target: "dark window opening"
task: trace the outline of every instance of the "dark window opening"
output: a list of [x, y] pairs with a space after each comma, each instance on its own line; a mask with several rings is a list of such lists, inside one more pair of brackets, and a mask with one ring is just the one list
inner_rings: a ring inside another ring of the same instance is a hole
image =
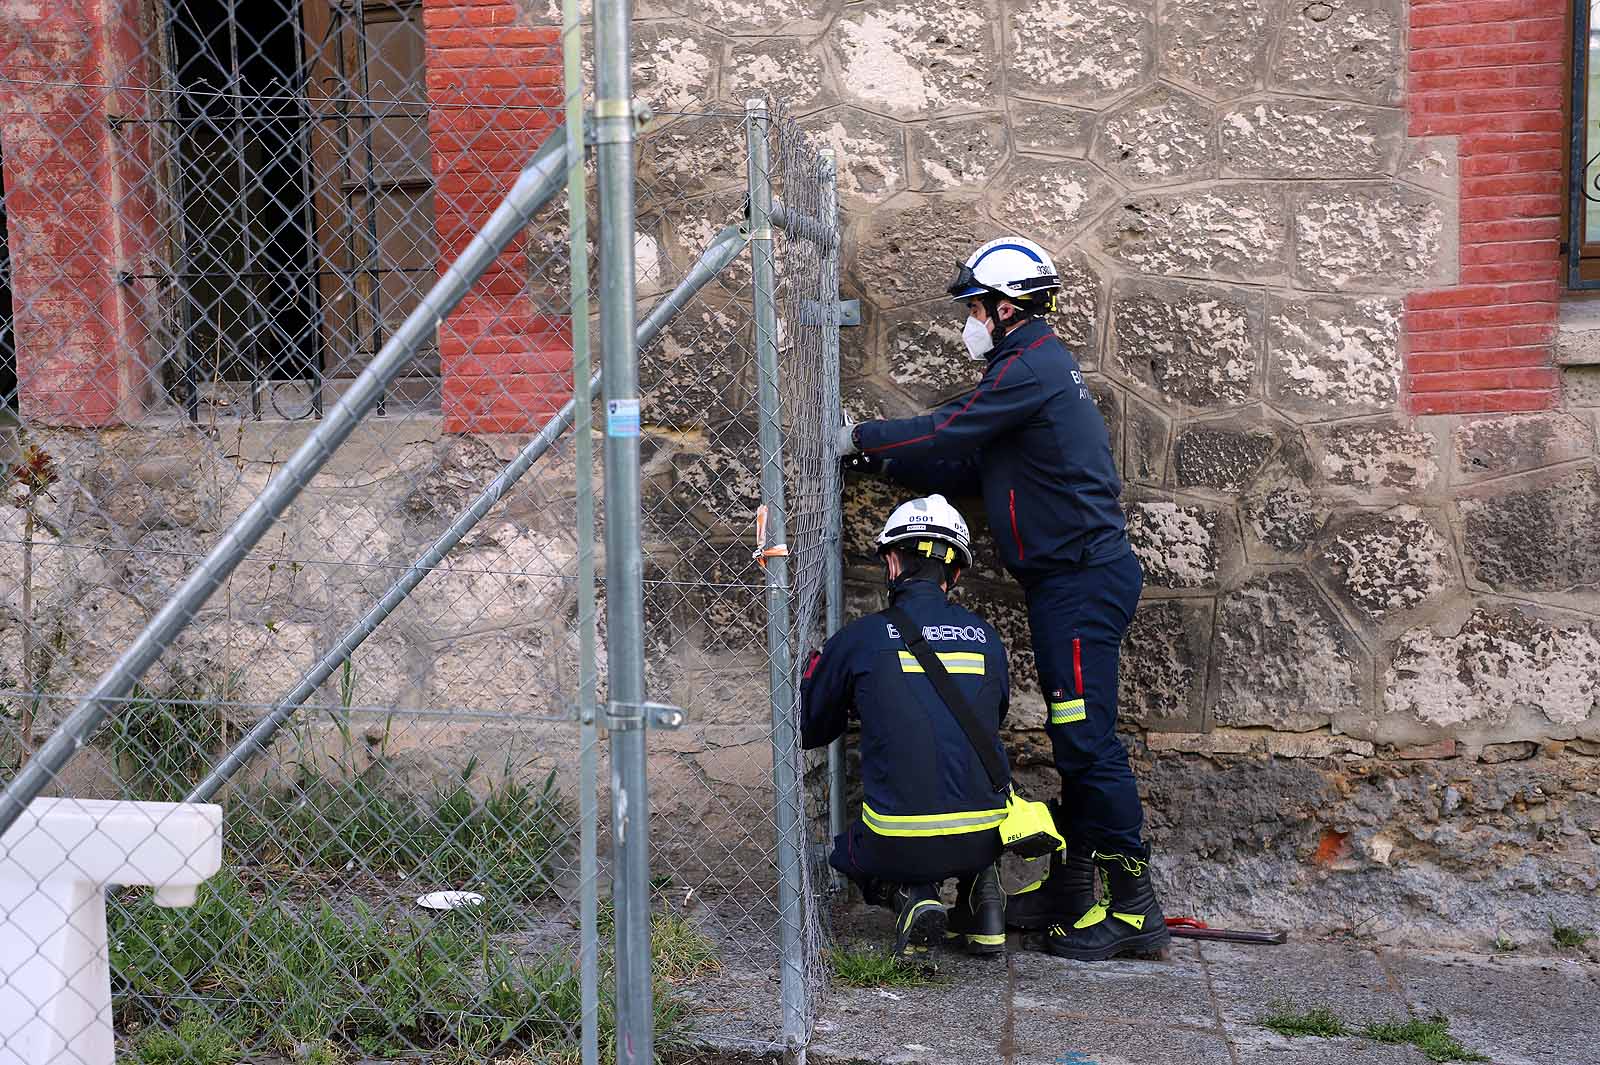
[[[281, 0], [274, 2], [167, 0], [161, 28], [169, 89], [161, 118], [170, 231], [164, 272], [166, 387], [192, 416], [316, 417], [347, 381], [361, 372], [431, 283], [436, 265], [421, 6], [418, 0]], [[419, 352], [392, 393], [410, 406], [437, 404], [438, 355], [431, 349]]]
[[[172, 281], [177, 298], [175, 359], [168, 365], [168, 385], [195, 418], [203, 396], [219, 406], [248, 402], [251, 415], [261, 417], [264, 406], [279, 407], [279, 382], [306, 382], [280, 416], [304, 416], [320, 375], [315, 250], [305, 143], [309, 132], [303, 97], [304, 66], [298, 26], [277, 3], [208, 3], [201, 0], [170, 0], [163, 27], [172, 93], [168, 96], [169, 179], [177, 213]], [[247, 381], [248, 400], [226, 385]]]

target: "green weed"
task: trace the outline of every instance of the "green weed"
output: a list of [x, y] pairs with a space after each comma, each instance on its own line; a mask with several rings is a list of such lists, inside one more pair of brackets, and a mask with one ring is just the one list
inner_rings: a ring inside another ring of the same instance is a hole
[[[224, 874], [203, 885], [196, 906], [175, 910], [157, 908], [148, 894], [115, 893], [108, 908], [114, 999], [119, 1029], [144, 1028], [133, 1052], [143, 1065], [230, 1065], [242, 1055], [241, 1046], [269, 1048], [288, 1057], [334, 1065], [348, 1048], [368, 1057], [390, 1057], [426, 1047], [465, 1061], [485, 1061], [517, 1047], [537, 1046], [564, 1053], [577, 1042], [581, 1019], [581, 985], [575, 961], [568, 955], [518, 958], [495, 937], [492, 917], [476, 910], [453, 911], [433, 917], [406, 911], [378, 912], [358, 901], [343, 913], [325, 905], [304, 909], [253, 897], [232, 874]], [[691, 924], [680, 917], [662, 941], [672, 960], [656, 962], [658, 971], [701, 973], [715, 954]], [[682, 1044], [686, 1009], [663, 979], [656, 993], [657, 1044], [665, 1049]], [[604, 1043], [613, 1039], [610, 955], [602, 954], [600, 1027]], [[222, 1025], [195, 1011], [195, 997], [232, 1004]]]
[[175, 1028], [153, 1027], [146, 1029], [133, 1045], [133, 1057], [142, 1065], [234, 1065], [242, 1056], [234, 1035], [227, 1025], [220, 1024], [202, 1007], [190, 1007], [184, 1011]]
[[1484, 1056], [1467, 1050], [1449, 1033], [1447, 1019], [1440, 1014], [1426, 1021], [1414, 1019], [1367, 1024], [1361, 1034], [1365, 1038], [1390, 1045], [1409, 1044], [1417, 1048], [1432, 1062], [1473, 1062], [1487, 1060]]
[[873, 949], [841, 946], [829, 952], [829, 962], [835, 979], [845, 986], [861, 988], [900, 987], [920, 986], [936, 982], [930, 970]]
[[510, 769], [480, 798], [471, 788], [472, 765], [454, 785], [421, 802], [393, 796], [362, 777], [329, 777], [303, 770], [291, 787], [258, 791], [233, 800], [227, 816], [230, 863], [339, 871], [355, 867], [378, 874], [403, 875], [420, 884], [477, 889], [500, 903], [528, 902], [543, 894], [558, 871], [559, 859], [574, 831], [568, 803], [556, 792], [554, 770], [537, 789], [519, 782]]
[[1291, 1007], [1279, 1005], [1261, 1022], [1263, 1026], [1288, 1038], [1309, 1037], [1336, 1038], [1348, 1034], [1343, 1021], [1327, 1007], [1317, 1007], [1304, 1011], [1296, 1011]]
[[1553, 917], [1548, 919], [1551, 927], [1552, 940], [1556, 946], [1563, 948], [1582, 948], [1590, 939], [1594, 938], [1594, 933], [1587, 929], [1561, 925]]
[[721, 965], [716, 946], [689, 917], [671, 911], [654, 914], [651, 924], [654, 977], [669, 984], [681, 983], [720, 971]]
[[179, 801], [199, 782], [218, 757], [235, 740], [238, 731], [229, 721], [224, 703], [233, 699], [232, 682], [200, 677], [184, 678], [160, 696], [141, 684], [135, 685], [128, 703], [113, 714], [104, 733], [127, 797], [148, 801]]

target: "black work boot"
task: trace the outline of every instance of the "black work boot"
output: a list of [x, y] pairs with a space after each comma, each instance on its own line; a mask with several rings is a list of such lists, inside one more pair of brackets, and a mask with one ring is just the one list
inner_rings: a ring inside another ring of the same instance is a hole
[[1006, 897], [1005, 920], [1007, 928], [1024, 931], [1043, 930], [1054, 924], [1072, 924], [1099, 903], [1095, 881], [1096, 871], [1091, 852], [1069, 844], [1064, 851], [1052, 852], [1044, 878]]
[[1053, 955], [1084, 961], [1104, 960], [1126, 953], [1157, 953], [1169, 944], [1170, 936], [1150, 878], [1149, 863], [1146, 857], [1096, 851], [1093, 857], [1106, 879], [1109, 898], [1105, 905], [1097, 905], [1075, 922], [1051, 925], [1044, 938], [1045, 949]]
[[947, 912], [946, 942], [952, 945], [963, 943], [970, 953], [982, 955], [1004, 955], [1006, 942], [1005, 895], [1001, 884], [998, 866], [991, 866], [977, 873], [959, 879], [956, 903]]
[[933, 944], [942, 942], [946, 926], [946, 914], [938, 896], [938, 884], [895, 885], [892, 896], [896, 915], [896, 939], [892, 955], [897, 957], [909, 954], [925, 954]]

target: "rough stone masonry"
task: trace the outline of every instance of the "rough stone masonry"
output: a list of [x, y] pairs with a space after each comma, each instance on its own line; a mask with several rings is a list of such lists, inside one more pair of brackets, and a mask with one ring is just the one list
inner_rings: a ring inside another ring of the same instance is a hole
[[[913, 413], [977, 379], [959, 344], [960, 312], [939, 298], [955, 259], [981, 239], [1018, 229], [1054, 250], [1068, 283], [1055, 324], [1088, 371], [1123, 470], [1129, 529], [1148, 583], [1122, 666], [1126, 725], [1170, 909], [1207, 918], [1460, 943], [1547, 933], [1546, 919], [1590, 923], [1600, 872], [1600, 490], [1595, 438], [1600, 389], [1570, 389], [1564, 410], [1483, 418], [1407, 416], [1401, 398], [1403, 294], [1449, 283], [1457, 271], [1456, 145], [1404, 136], [1405, 5], [1398, 0], [880, 0], [649, 0], [635, 25], [636, 89], [662, 116], [640, 146], [641, 294], [648, 297], [740, 209], [744, 99], [768, 93], [839, 153], [848, 295], [862, 298], [866, 324], [845, 332], [846, 405], [853, 416]], [[756, 600], [743, 595], [757, 478], [749, 412], [748, 267], [739, 264], [695, 303], [644, 360], [650, 694], [686, 707], [690, 727], [651, 739], [657, 855], [684, 880], [746, 889], [771, 876], [766, 671]], [[271, 701], [516, 450], [505, 438], [453, 436], [415, 419], [364, 429], [192, 630], [175, 662], [223, 662], [246, 702]], [[295, 434], [258, 424], [218, 436], [132, 429], [46, 440], [85, 491], [53, 506], [51, 520], [121, 547], [96, 556], [40, 550], [40, 614], [52, 675], [35, 679], [65, 692], [100, 670], [284, 458]], [[544, 462], [359, 656], [352, 698], [360, 706], [525, 708], [573, 665], [571, 466]], [[961, 595], [1009, 636], [1018, 687], [1009, 746], [1036, 785], [1050, 777], [1020, 598], [985, 543]], [[491, 729], [419, 722], [387, 734], [386, 774], [504, 752]], [[873, 609], [882, 586], [869, 541], [898, 490], [864, 479], [848, 486], [846, 543], [853, 609]], [[569, 725], [518, 736], [533, 772], [571, 769]], [[529, 243], [530, 269], [547, 288], [560, 227]], [[553, 10], [524, 3], [525, 20], [549, 23]], [[19, 673], [10, 632], [0, 671]], [[17, 624], [15, 587], [0, 624]], [[336, 559], [303, 571], [289, 559]]]
[[[976, 381], [958, 341], [961, 312], [939, 298], [955, 259], [980, 239], [1019, 230], [1054, 250], [1068, 283], [1056, 324], [1090, 374], [1123, 471], [1130, 533], [1147, 575], [1146, 595], [1124, 649], [1122, 700], [1161, 871], [1175, 908], [1217, 917], [1459, 942], [1544, 928], [1547, 915], [1589, 915], [1600, 875], [1600, 527], [1593, 395], [1556, 412], [1475, 418], [1406, 416], [1401, 396], [1403, 294], [1450, 284], [1458, 273], [1455, 141], [1405, 137], [1405, 5], [1396, 0], [1238, 0], [787, 3], [776, 0], [665, 0], [637, 25], [641, 92], [662, 111], [735, 110], [752, 94], [770, 93], [838, 152], [847, 222], [845, 295], [862, 297], [867, 324], [845, 333], [846, 406], [855, 417], [911, 413]], [[742, 175], [705, 164], [737, 142], [730, 124], [688, 114], [664, 119], [643, 152], [648, 192], [666, 206], [665, 245], [727, 196]], [[848, 562], [859, 608], [871, 609], [881, 582], [868, 544], [897, 489], [859, 480], [847, 491]], [[1007, 632], [1022, 687], [1033, 684], [1020, 598], [990, 553], [967, 582], [963, 597]], [[1047, 786], [1042, 703], [1026, 692], [1017, 699], [1011, 747]], [[703, 384], [703, 366], [656, 364], [680, 395]]]

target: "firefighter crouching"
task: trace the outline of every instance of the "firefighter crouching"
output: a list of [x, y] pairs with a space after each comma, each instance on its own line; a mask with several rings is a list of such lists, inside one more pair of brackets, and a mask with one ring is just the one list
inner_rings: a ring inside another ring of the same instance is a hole
[[[809, 662], [802, 684], [802, 744], [807, 748], [823, 747], [842, 734], [852, 710], [860, 721], [860, 752], [864, 799], [861, 817], [835, 839], [830, 864], [856, 883], [868, 903], [896, 912], [895, 953], [920, 952], [948, 937], [976, 954], [1003, 954], [1005, 946], [1004, 894], [997, 869], [1010, 780], [999, 732], [1010, 702], [1007, 656], [995, 628], [946, 598], [972, 560], [966, 521], [941, 495], [906, 502], [893, 513], [876, 541], [887, 568], [890, 608], [860, 618], [838, 631]], [[931, 681], [901, 629], [921, 630], [920, 654], [936, 655], [946, 674]], [[936, 684], [954, 686], [973, 730], [971, 734], [936, 691]], [[958, 898], [948, 914], [940, 902], [939, 887], [949, 878], [958, 878]], [[993, 757], [979, 756], [972, 734], [992, 748]], [[1007, 777], [996, 785], [993, 768]]]

